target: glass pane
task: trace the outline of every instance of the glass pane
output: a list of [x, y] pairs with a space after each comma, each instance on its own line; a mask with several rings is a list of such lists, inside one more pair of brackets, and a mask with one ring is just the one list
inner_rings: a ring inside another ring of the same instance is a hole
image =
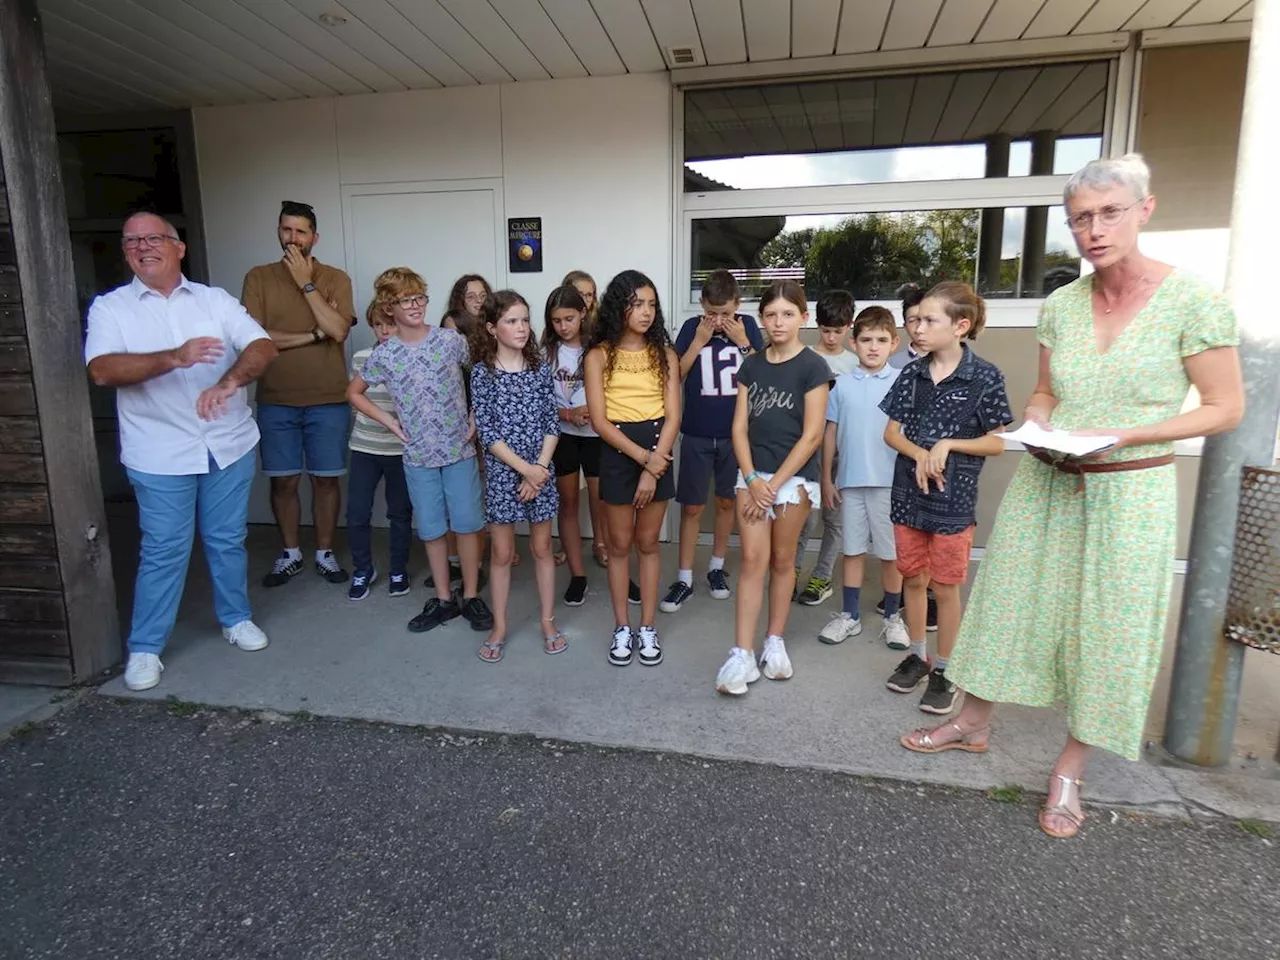
[[183, 211], [177, 158], [176, 135], [172, 127], [59, 134], [60, 155], [69, 220], [118, 219], [130, 210], [149, 209], [164, 215], [180, 215]]
[[684, 99], [684, 144], [687, 191], [998, 177], [1072, 171], [1100, 154], [1110, 67], [1105, 61], [933, 73], [916, 76], [781, 83], [686, 92]]
[[900, 285], [911, 282], [925, 287], [945, 279], [968, 281], [988, 298], [1040, 297], [1079, 276], [1080, 260], [1060, 206], [913, 211], [886, 213], [717, 218], [693, 220], [691, 239], [690, 301], [697, 300], [703, 280], [712, 269], [730, 269], [738, 279], [745, 299], [754, 299], [772, 280], [788, 278], [802, 281], [811, 300], [830, 288], [848, 289], [857, 299], [893, 299]]

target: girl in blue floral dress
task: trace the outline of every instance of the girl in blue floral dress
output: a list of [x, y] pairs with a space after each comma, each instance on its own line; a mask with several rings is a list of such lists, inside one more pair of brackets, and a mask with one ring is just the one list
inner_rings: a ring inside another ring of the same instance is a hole
[[470, 381], [475, 420], [486, 463], [485, 512], [491, 539], [491, 591], [494, 625], [478, 656], [491, 664], [503, 659], [512, 561], [515, 551], [515, 523], [528, 522], [541, 610], [545, 653], [558, 654], [565, 650], [568, 642], [556, 627], [553, 614], [555, 575], [550, 526], [558, 511], [558, 497], [551, 464], [560, 431], [551, 370], [538, 349], [531, 329], [528, 303], [516, 292], [503, 289], [487, 300], [481, 323], [471, 334], [472, 368]]

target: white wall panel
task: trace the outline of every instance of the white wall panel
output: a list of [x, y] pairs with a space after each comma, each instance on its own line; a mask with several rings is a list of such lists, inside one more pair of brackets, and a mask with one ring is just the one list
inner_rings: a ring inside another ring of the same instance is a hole
[[341, 98], [336, 100], [337, 144], [340, 178], [342, 183], [380, 183], [501, 177], [502, 159], [498, 85], [486, 85]]
[[[638, 268], [655, 280], [666, 311], [671, 307], [671, 91], [666, 73], [504, 85], [501, 90], [504, 197], [507, 217], [543, 217], [544, 269], [541, 274], [511, 274], [508, 281], [529, 300], [538, 327], [546, 297], [569, 269], [584, 269], [593, 275], [602, 290], [612, 276], [626, 268]], [[574, 144], [564, 137], [564, 117], [575, 116], [590, 124], [592, 136]]]

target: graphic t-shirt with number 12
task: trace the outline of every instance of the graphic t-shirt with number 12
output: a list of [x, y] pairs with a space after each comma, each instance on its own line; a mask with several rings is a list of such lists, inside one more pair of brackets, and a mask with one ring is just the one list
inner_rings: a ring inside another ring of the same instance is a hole
[[[737, 373], [744, 358], [738, 346], [722, 333], [716, 333], [700, 351], [684, 381], [684, 399], [681, 432], [686, 435], [718, 439], [729, 439], [737, 398]], [[701, 316], [687, 319], [678, 334], [675, 345], [677, 356], [682, 357], [694, 341]], [[763, 349], [762, 336], [756, 321], [748, 315], [737, 314], [737, 319], [742, 322], [750, 344], [757, 352]]]

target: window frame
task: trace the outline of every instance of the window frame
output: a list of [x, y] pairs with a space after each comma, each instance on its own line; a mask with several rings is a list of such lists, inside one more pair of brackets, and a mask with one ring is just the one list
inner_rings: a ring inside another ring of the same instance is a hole
[[[1060, 206], [1068, 175], [891, 182], [684, 192], [684, 96], [688, 90], [765, 85], [788, 77], [760, 78], [689, 84], [672, 83], [672, 145], [673, 222], [672, 277], [680, 284], [669, 301], [681, 311], [696, 313], [700, 306], [689, 288], [692, 271], [691, 234], [694, 220], [744, 216], [793, 215], [856, 215], [881, 212], [903, 212], [991, 207]], [[1136, 62], [1131, 50], [1116, 52], [1099, 51], [1054, 57], [1016, 58], [991, 63], [965, 62], [931, 64], [923, 68], [903, 67], [793, 77], [801, 82], [857, 77], [861, 79], [980, 69], [985, 66], [1023, 66], [1106, 60], [1108, 73], [1100, 156], [1112, 156], [1117, 142], [1126, 150], [1130, 136], [1131, 93]], [[1043, 297], [988, 300], [988, 327], [1034, 328]], [[891, 309], [900, 305], [884, 301]]]

